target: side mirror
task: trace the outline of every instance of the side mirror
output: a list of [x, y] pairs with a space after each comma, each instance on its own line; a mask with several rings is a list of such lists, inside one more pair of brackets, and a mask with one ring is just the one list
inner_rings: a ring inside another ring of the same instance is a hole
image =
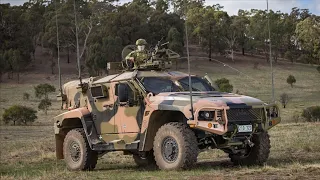
[[116, 86], [116, 91], [115, 91], [117, 96], [118, 96], [120, 104], [121, 103], [127, 103], [129, 99], [128, 88], [127, 84], [121, 84], [121, 83]]

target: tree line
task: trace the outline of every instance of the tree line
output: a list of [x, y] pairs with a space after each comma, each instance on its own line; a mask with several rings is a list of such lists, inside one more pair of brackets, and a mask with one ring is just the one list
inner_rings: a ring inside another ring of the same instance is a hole
[[[98, 75], [105, 71], [107, 62], [120, 60], [123, 47], [130, 44], [134, 44], [139, 37], [147, 40], [149, 44], [154, 45], [163, 37], [170, 42], [168, 47], [182, 54], [185, 40], [185, 25], [187, 25], [188, 33], [191, 43], [200, 45], [208, 54], [208, 60], [212, 58], [213, 54], [227, 55], [233, 57], [233, 53], [237, 51], [245, 55], [249, 53], [265, 56], [267, 61], [269, 60], [268, 45], [272, 44], [272, 58], [276, 63], [279, 57], [288, 59], [293, 62], [297, 61], [305, 63], [320, 63], [320, 16], [310, 13], [308, 9], [300, 9], [296, 7], [289, 13], [253, 9], [249, 11], [240, 9], [237, 15], [229, 15], [220, 4], [205, 7], [204, 0], [134, 0], [119, 6], [112, 0], [30, 0], [20, 6], [11, 6], [7, 4], [0, 4], [0, 17], [1, 21], [0, 30], [0, 76], [7, 72], [10, 79], [15, 73], [19, 78], [19, 73], [33, 61], [35, 61], [35, 50], [37, 46], [47, 50], [51, 58], [49, 59], [53, 74], [55, 69], [58, 50], [67, 54], [67, 62], [71, 62], [70, 55], [77, 53], [83, 65], [93, 75]], [[271, 41], [268, 35], [268, 19], [270, 23]], [[59, 43], [57, 40], [57, 29], [59, 33]], [[81, 47], [77, 50], [77, 44]]]

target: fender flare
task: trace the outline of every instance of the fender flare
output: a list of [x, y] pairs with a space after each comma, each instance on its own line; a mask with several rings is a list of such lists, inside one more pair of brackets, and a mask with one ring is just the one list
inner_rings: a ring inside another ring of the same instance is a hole
[[75, 109], [61, 114], [55, 117], [54, 118], [54, 123], [57, 124], [57, 127], [62, 127], [63, 125], [66, 121], [66, 120], [70, 119], [74, 119], [76, 118], [81, 120], [82, 121], [84, 116], [89, 115], [90, 113], [90, 111], [86, 108], [77, 108], [79, 109]]
[[93, 142], [98, 142], [95, 140], [98, 140], [98, 136], [93, 119], [89, 110], [85, 107], [81, 108], [78, 108], [61, 114], [53, 118], [54, 120], [54, 130], [56, 142], [56, 155], [58, 159], [62, 159], [63, 158], [62, 151], [64, 138], [66, 134], [67, 130], [80, 127], [83, 128], [86, 135], [87, 140], [91, 149], [92, 149], [92, 146]]
[[176, 111], [162, 110], [156, 110], [151, 113], [148, 121], [143, 125], [147, 126], [145, 130], [140, 134], [140, 138], [139, 151], [148, 151], [152, 149], [153, 145], [153, 140], [156, 134], [156, 133], [161, 126], [169, 122], [182, 122], [187, 124], [187, 120], [185, 116], [182, 111], [174, 110]]

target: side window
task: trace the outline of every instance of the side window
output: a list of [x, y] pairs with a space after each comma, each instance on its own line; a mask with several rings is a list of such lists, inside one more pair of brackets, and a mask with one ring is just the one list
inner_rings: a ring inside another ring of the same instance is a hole
[[109, 99], [109, 94], [108, 87], [104, 85], [98, 85], [96, 86], [90, 87], [91, 96], [94, 98], [105, 98]]
[[[126, 83], [122, 83], [116, 84], [115, 89], [115, 95], [122, 98], [119, 99], [121, 102], [123, 98], [124, 99], [128, 101], [130, 106], [131, 105], [133, 104], [135, 99], [133, 90], [131, 88], [128, 84], [127, 81]], [[119, 89], [121, 85], [122, 90], [120, 92]], [[120, 93], [122, 94], [119, 94]]]

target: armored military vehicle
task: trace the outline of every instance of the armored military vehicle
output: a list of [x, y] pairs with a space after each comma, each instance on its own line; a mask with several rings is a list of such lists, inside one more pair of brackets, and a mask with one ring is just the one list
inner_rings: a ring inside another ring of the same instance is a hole
[[[54, 117], [54, 129], [56, 144], [56, 159], [64, 159], [69, 170], [91, 170], [95, 168], [98, 158], [106, 153], [114, 151], [122, 151], [127, 155], [131, 155], [138, 166], [154, 166], [164, 170], [171, 170], [191, 168], [196, 162], [199, 151], [211, 148], [216, 148], [228, 153], [231, 160], [234, 164], [247, 165], [262, 165], [267, 161], [270, 150], [270, 143], [268, 130], [281, 121], [278, 106], [271, 104], [267, 104], [258, 99], [247, 96], [220, 92], [209, 76], [202, 77], [195, 75], [190, 76], [185, 73], [169, 69], [173, 61], [179, 58], [178, 54], [158, 44], [153, 50], [149, 58], [137, 68], [130, 69], [124, 59], [121, 63], [108, 63], [108, 69], [123, 69], [117, 73], [100, 78], [91, 77], [87, 79], [82, 79], [69, 82], [63, 85], [61, 97], [67, 112]], [[133, 46], [128, 46], [124, 52], [128, 51]]]

